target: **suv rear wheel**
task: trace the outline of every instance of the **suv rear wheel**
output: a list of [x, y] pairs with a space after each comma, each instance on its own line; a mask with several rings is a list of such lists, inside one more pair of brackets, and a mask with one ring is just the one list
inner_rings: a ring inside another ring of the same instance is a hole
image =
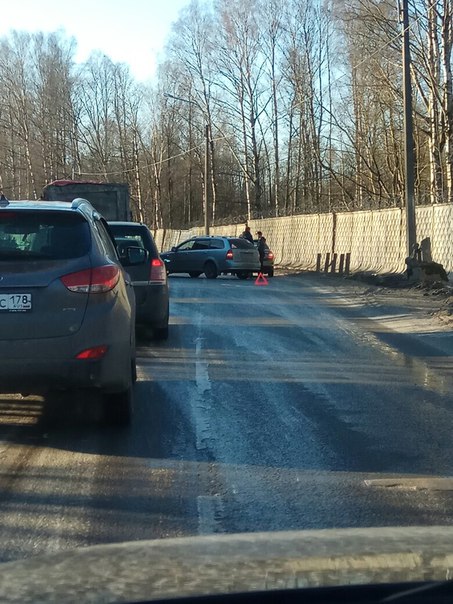
[[153, 338], [158, 341], [167, 340], [169, 335], [169, 307], [167, 307], [166, 318], [165, 316], [164, 322], [160, 324], [160, 326], [153, 328]]
[[248, 271], [240, 271], [236, 273], [238, 278], [242, 280], [244, 280], [249, 279], [252, 275], [252, 273]]
[[189, 274], [191, 278], [197, 278], [203, 273], [196, 271], [197, 272], [193, 271], [192, 271], [190, 272], [189, 273]]
[[211, 261], [207, 261], [204, 267], [204, 272], [207, 279], [215, 279], [218, 275], [218, 273], [216, 265]]
[[165, 327], [157, 328], [155, 328], [153, 332], [154, 338], [155, 340], [159, 340], [160, 341], [168, 339], [169, 334], [169, 330], [168, 323]]
[[104, 394], [104, 413], [107, 423], [111, 425], [122, 426], [126, 426], [130, 424], [132, 417], [132, 387], [129, 387], [127, 390], [116, 393]]

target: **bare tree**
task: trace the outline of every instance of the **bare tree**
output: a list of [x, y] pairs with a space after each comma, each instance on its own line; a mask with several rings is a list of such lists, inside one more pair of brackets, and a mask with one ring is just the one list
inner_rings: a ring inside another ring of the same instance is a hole
[[[259, 123], [272, 97], [262, 84], [266, 61], [262, 51], [262, 36], [256, 15], [260, 13], [263, 4], [258, 0], [248, 0], [244, 3], [237, 0], [226, 4], [216, 3], [216, 14], [221, 26], [221, 38], [218, 53], [218, 68], [221, 76], [219, 87], [231, 98], [230, 107], [237, 106], [236, 112], [240, 117], [240, 131], [242, 139], [244, 171], [253, 185], [254, 192], [253, 209], [258, 216], [262, 214], [264, 201], [263, 190], [262, 142], [260, 135], [261, 128]], [[247, 211], [249, 218], [253, 212], [248, 181], [246, 183]]]
[[109, 58], [99, 53], [94, 53], [83, 66], [77, 82], [76, 101], [79, 115], [78, 134], [83, 153], [86, 159], [90, 160], [91, 169], [89, 173], [102, 175], [107, 181], [111, 171], [121, 166], [121, 157], [117, 154], [120, 146], [118, 133], [115, 123], [115, 66]]
[[14, 169], [16, 173], [13, 177], [16, 182], [19, 196], [26, 194], [36, 200], [39, 195], [35, 175], [35, 164], [33, 160], [32, 116], [34, 112], [36, 98], [33, 92], [32, 81], [29, 75], [33, 73], [30, 54], [31, 34], [12, 32], [10, 39], [3, 40], [0, 44], [0, 72], [5, 92], [5, 97], [3, 101], [7, 106], [7, 113], [9, 117], [9, 124], [14, 132], [14, 140], [16, 144], [15, 154], [23, 154], [25, 166], [26, 185], [24, 185], [20, 176], [22, 169], [14, 164]]
[[39, 175], [41, 181], [47, 182], [60, 177], [70, 175], [73, 162], [72, 143], [73, 121], [74, 117], [72, 107], [72, 72], [74, 61], [75, 43], [73, 39], [66, 39], [60, 33], [46, 35], [38, 33], [32, 37], [30, 48], [31, 58], [33, 62], [33, 79], [32, 83], [35, 100], [35, 109], [32, 119], [32, 127], [34, 134], [41, 147], [41, 163]]
[[[173, 33], [168, 45], [168, 51], [170, 58], [178, 63], [180, 72], [179, 81], [173, 83], [172, 89], [180, 99], [199, 108], [204, 123], [212, 130], [212, 124], [215, 119], [212, 95], [212, 83], [215, 77], [212, 57], [215, 43], [213, 35], [215, 30], [212, 16], [207, 5], [203, 5], [197, 0], [191, 0], [190, 4], [182, 10], [178, 21], [174, 24]], [[212, 135], [209, 140], [210, 154], [210, 178], [212, 218], [216, 217], [217, 195], [216, 145]], [[190, 109], [187, 113], [191, 116], [189, 128], [192, 129], [194, 114]]]

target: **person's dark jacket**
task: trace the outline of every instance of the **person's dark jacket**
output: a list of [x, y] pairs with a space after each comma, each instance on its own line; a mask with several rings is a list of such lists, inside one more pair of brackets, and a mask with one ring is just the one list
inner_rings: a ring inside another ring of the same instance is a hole
[[257, 248], [259, 253], [261, 263], [262, 263], [265, 257], [266, 253], [266, 251], [268, 248], [265, 237], [261, 237], [258, 242]]
[[241, 237], [247, 240], [251, 243], [253, 244], [253, 237], [250, 231], [245, 230], [241, 235]]

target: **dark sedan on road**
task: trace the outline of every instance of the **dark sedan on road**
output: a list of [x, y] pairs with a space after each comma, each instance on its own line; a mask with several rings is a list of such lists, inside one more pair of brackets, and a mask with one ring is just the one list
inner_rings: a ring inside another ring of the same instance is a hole
[[194, 237], [183, 242], [169, 251], [160, 255], [167, 266], [167, 273], [188, 273], [191, 277], [196, 278], [203, 274], [209, 279], [214, 279], [221, 274], [234, 274], [240, 279], [247, 279], [254, 273], [258, 273], [260, 269], [259, 253], [253, 244], [242, 238], [234, 237], [214, 236], [210, 237]]
[[115, 240], [119, 256], [121, 260], [127, 259], [127, 250], [129, 246], [137, 246], [145, 250], [147, 255], [147, 263], [127, 268], [132, 280], [135, 292], [136, 302], [136, 320], [138, 324], [152, 329], [155, 339], [163, 340], [168, 338], [169, 310], [169, 292], [166, 269], [163, 261], [160, 257], [151, 232], [145, 224], [130, 222], [109, 222], [109, 228]]
[[[65, 390], [91, 391], [100, 394], [109, 419], [117, 423], [126, 423], [130, 420], [132, 389], [135, 373], [135, 295], [128, 276], [121, 264], [105, 221], [86, 200], [77, 199], [72, 202], [52, 202], [10, 201], [3, 199], [0, 205], [0, 391], [29, 393]], [[145, 262], [145, 253], [132, 244], [126, 252], [126, 264], [131, 267]]]

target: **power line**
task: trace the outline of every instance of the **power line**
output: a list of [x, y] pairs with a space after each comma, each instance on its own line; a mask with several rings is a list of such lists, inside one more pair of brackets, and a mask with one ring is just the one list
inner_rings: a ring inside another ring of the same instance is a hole
[[[161, 165], [170, 161], [186, 155], [197, 149], [198, 149], [204, 145], [204, 143], [191, 148], [184, 151], [178, 154], [165, 158], [156, 162], [148, 163], [140, 165], [139, 167], [152, 167], [156, 166]], [[80, 176], [89, 176], [87, 175], [96, 176], [108, 176], [126, 173], [133, 172], [136, 170], [136, 166], [134, 168], [118, 170], [119, 171], [105, 172], [75, 172]]]

